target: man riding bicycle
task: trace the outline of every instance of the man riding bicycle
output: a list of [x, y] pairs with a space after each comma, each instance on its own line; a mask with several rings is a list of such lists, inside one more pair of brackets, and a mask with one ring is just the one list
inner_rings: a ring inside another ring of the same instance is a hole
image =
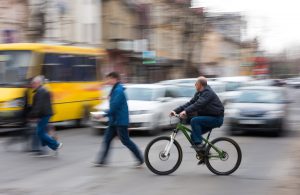
[[218, 96], [216, 94], [210, 87], [207, 83], [207, 79], [204, 77], [199, 77], [195, 84], [196, 92], [190, 101], [183, 105], [173, 110], [170, 114], [170, 116], [177, 114], [182, 118], [188, 116], [192, 117], [190, 122], [192, 129], [191, 138], [193, 143], [193, 147], [198, 151], [202, 151], [205, 150], [201, 135], [206, 133], [212, 129], [218, 127], [222, 126], [224, 117], [224, 107]]

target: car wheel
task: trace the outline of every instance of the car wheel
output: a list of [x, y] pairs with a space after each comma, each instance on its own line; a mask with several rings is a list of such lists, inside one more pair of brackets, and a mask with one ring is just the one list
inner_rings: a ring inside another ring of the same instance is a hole
[[284, 124], [283, 122], [277, 129], [273, 131], [271, 135], [275, 137], [279, 137], [283, 135], [283, 133], [286, 129], [285, 125]]
[[152, 129], [147, 131], [147, 134], [150, 136], [154, 136], [159, 134], [162, 130], [161, 128], [157, 126], [158, 127], [156, 127]]
[[80, 119], [75, 120], [75, 126], [79, 128], [81, 127], [85, 127], [89, 126], [89, 121], [90, 123], [89, 118], [90, 115], [89, 108], [88, 109], [87, 107], [83, 109], [82, 118]]
[[229, 125], [228, 129], [227, 130], [228, 134], [232, 136], [235, 136], [240, 135], [244, 132], [240, 130], [233, 127]]

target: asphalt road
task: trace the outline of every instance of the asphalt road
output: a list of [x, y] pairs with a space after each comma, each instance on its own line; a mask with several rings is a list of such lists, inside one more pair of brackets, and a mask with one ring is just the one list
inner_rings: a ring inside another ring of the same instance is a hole
[[[295, 102], [290, 106], [291, 110], [289, 117], [289, 131], [285, 136], [277, 138], [267, 136], [263, 134], [248, 134], [240, 136], [230, 137], [238, 142], [244, 154], [240, 168], [233, 174], [229, 176], [215, 176], [204, 166], [197, 165], [194, 152], [181, 134], [177, 138], [183, 149], [183, 162], [176, 172], [168, 176], [158, 176], [149, 171], [146, 166], [140, 169], [133, 169], [134, 159], [128, 150], [122, 146], [119, 140], [115, 139], [112, 146], [109, 167], [94, 167], [90, 164], [94, 159], [100, 147], [102, 136], [95, 136], [90, 129], [66, 129], [59, 131], [59, 136], [64, 145], [58, 157], [35, 158], [21, 151], [22, 143], [17, 143], [5, 148], [5, 141], [10, 138], [6, 135], [0, 137], [0, 190], [0, 194], [98, 194], [151, 195], [170, 194], [174, 195], [191, 194], [205, 194], [209, 195], [230, 194], [272, 194], [274, 187], [278, 186], [281, 178], [285, 177], [289, 172], [294, 162], [290, 158], [293, 145], [300, 137], [299, 129], [300, 102], [297, 98], [300, 92], [294, 90], [291, 94]], [[138, 133], [131, 137], [143, 151], [152, 138]], [[217, 137], [225, 135], [225, 126], [221, 129], [215, 129], [211, 137]], [[163, 132], [167, 135], [171, 132]]]

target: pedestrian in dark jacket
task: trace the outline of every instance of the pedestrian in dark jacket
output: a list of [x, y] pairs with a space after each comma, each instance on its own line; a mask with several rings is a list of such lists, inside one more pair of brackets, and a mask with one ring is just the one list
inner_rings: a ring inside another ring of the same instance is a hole
[[50, 93], [47, 89], [43, 87], [43, 82], [44, 80], [43, 76], [38, 76], [33, 79], [31, 84], [33, 89], [34, 89], [35, 94], [33, 98], [33, 101], [30, 113], [29, 112], [29, 117], [34, 120], [37, 120], [37, 126], [36, 133], [41, 142], [42, 146], [47, 146], [53, 150], [56, 151], [62, 147], [62, 143], [58, 143], [57, 141], [47, 134], [48, 131], [47, 126], [50, 119], [53, 114], [53, 112], [51, 102], [51, 97]]
[[109, 110], [107, 110], [105, 115], [99, 117], [99, 118], [104, 117], [109, 117], [109, 123], [108, 127], [105, 132], [103, 145], [102, 146], [102, 151], [100, 157], [94, 164], [97, 166], [101, 166], [106, 164], [106, 158], [108, 154], [111, 142], [116, 135], [118, 135], [123, 145], [125, 145], [134, 155], [138, 161], [136, 167], [140, 167], [144, 162], [142, 155], [140, 151], [136, 145], [129, 137], [128, 129], [129, 121], [129, 114], [126, 96], [124, 91], [125, 89], [120, 82], [120, 75], [116, 72], [111, 72], [106, 77], [106, 84], [113, 86], [110, 93], [109, 100]]
[[202, 139], [201, 135], [209, 131], [214, 128], [219, 127], [223, 124], [224, 114], [224, 107], [221, 102], [219, 98], [211, 88], [207, 84], [207, 79], [204, 77], [199, 77], [195, 84], [196, 91], [197, 91], [190, 101], [183, 105], [175, 109], [169, 115], [179, 114], [180, 117], [184, 117], [187, 115], [191, 115], [195, 116], [191, 120], [191, 124], [192, 130], [191, 137], [195, 148], [200, 150], [203, 149]]

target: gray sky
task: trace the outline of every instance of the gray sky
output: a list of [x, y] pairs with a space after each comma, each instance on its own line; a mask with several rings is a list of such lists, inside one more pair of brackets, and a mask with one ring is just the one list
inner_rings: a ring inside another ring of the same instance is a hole
[[201, 6], [207, 8], [207, 11], [215, 12], [242, 12], [246, 17], [248, 24], [247, 38], [257, 36], [261, 42], [261, 48], [266, 50], [270, 52], [277, 52], [286, 48], [297, 45], [300, 46], [300, 27], [299, 23], [300, 17], [300, 1], [296, 0], [284, 0], [286, 1], [278, 0], [209, 0], [193, 0], [193, 6]]

